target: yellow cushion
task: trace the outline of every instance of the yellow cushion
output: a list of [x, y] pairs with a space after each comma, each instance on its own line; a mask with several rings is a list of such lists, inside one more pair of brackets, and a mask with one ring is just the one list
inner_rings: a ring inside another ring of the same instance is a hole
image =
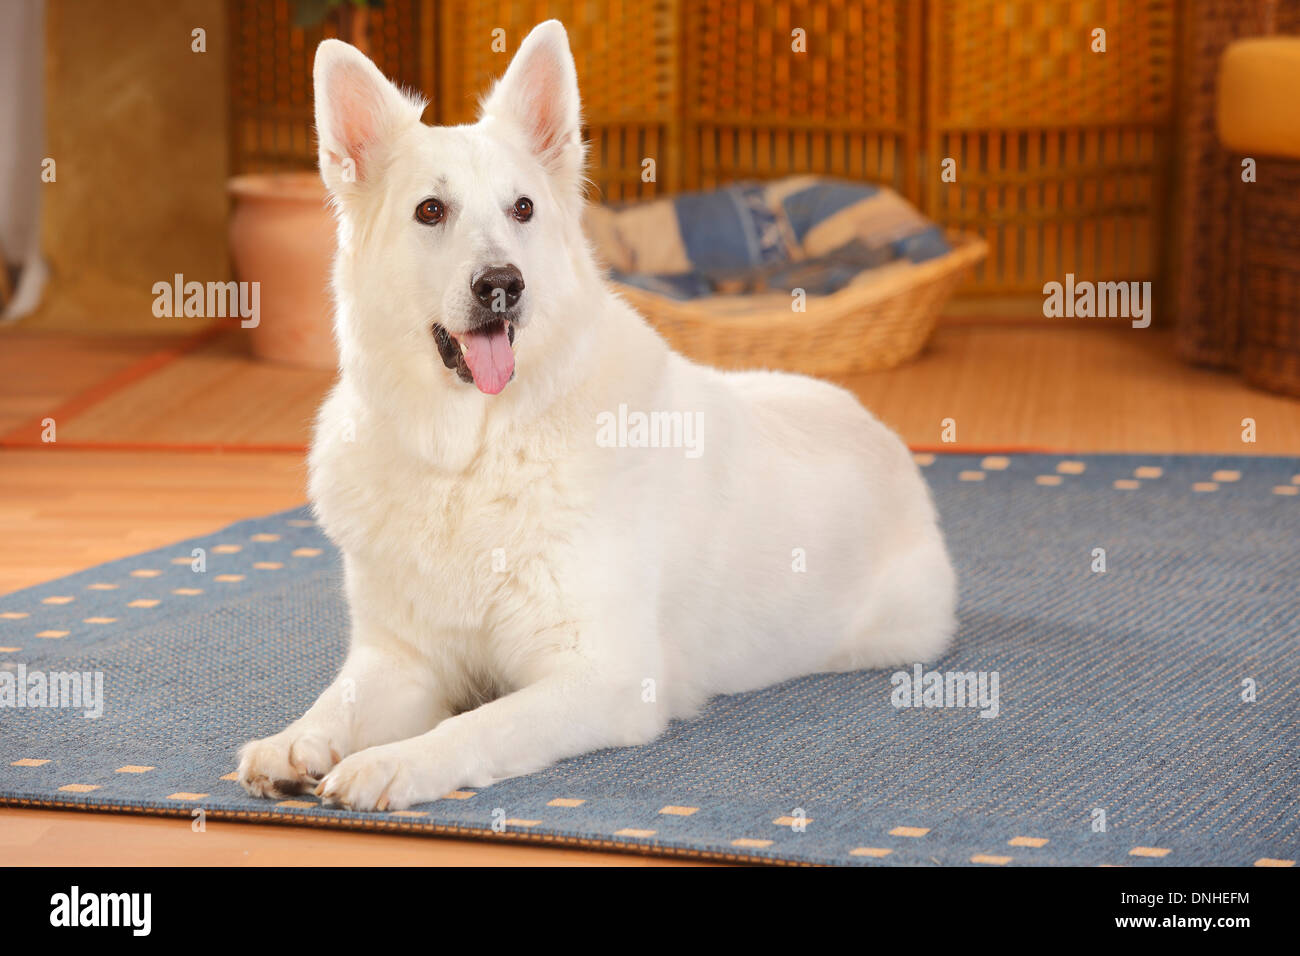
[[1236, 152], [1300, 158], [1300, 37], [1287, 36], [1244, 39], [1230, 44], [1222, 57], [1218, 76], [1217, 125], [1219, 137], [1224, 146]]

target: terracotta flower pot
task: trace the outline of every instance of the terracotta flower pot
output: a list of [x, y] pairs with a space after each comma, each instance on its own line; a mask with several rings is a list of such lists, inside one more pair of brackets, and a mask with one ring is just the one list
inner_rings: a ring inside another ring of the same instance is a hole
[[333, 307], [329, 289], [329, 272], [336, 246], [334, 217], [326, 205], [326, 190], [316, 172], [253, 174], [231, 178], [227, 186], [235, 201], [229, 227], [229, 238], [236, 280], [260, 282], [259, 325], [249, 330], [253, 354], [264, 359], [325, 369], [336, 367], [337, 359], [332, 327]]

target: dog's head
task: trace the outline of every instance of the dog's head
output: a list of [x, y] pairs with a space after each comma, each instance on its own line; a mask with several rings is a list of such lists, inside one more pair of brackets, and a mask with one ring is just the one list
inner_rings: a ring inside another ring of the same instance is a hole
[[326, 39], [317, 50], [314, 69], [315, 107], [321, 173], [340, 214], [340, 252], [335, 281], [340, 301], [338, 333], [345, 372], [350, 364], [418, 378], [422, 386], [471, 389], [495, 396], [515, 376], [515, 351], [527, 340], [527, 354], [541, 356], [555, 335], [565, 300], [576, 288], [575, 261], [579, 261], [583, 152], [576, 73], [564, 29], [558, 21], [547, 21], [528, 34], [504, 76], [484, 102], [478, 123], [451, 128], [422, 125], [423, 103], [397, 90], [368, 58], [347, 43]]

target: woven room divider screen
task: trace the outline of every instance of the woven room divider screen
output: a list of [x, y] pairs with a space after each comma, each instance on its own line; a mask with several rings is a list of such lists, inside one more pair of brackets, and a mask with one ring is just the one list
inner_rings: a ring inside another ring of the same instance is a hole
[[[976, 273], [975, 286], [998, 292], [1041, 292], [1043, 283], [1073, 271], [1080, 279], [1122, 281], [1150, 279], [1159, 271], [1164, 216], [1170, 185], [1171, 134], [1176, 39], [1173, 0], [1125, 0], [1121, 2], [1044, 2], [1040, 0], [945, 0], [929, 3], [927, 30], [927, 212], [938, 221], [981, 234], [990, 244], [990, 256]], [[956, 182], [941, 183], [937, 169], [944, 158], [956, 159]], [[1106, 52], [1092, 52], [1092, 30], [1105, 29]]]
[[[578, 0], [491, 0], [440, 3], [440, 116], [447, 123], [472, 120], [476, 96], [504, 69], [509, 56], [471, 38], [491, 38], [493, 29], [503, 29], [510, 54], [533, 24], [557, 16], [568, 29], [580, 78], [590, 154], [590, 173], [600, 200], [619, 201], [712, 186], [739, 178], [769, 178], [795, 172], [818, 172], [888, 182], [918, 198], [916, 156], [920, 141], [920, 4], [899, 0], [866, 3], [847, 0], [772, 2], [761, 0], [616, 0], [607, 4]], [[801, 28], [809, 39], [807, 53], [794, 54], [792, 32]], [[655, 160], [652, 182], [643, 173], [646, 159]]]
[[[338, 35], [333, 23], [307, 28], [293, 26], [290, 0], [228, 0], [229, 37], [228, 72], [230, 134], [230, 171], [235, 174], [315, 167], [317, 160], [313, 118], [312, 66], [315, 49], [322, 38]], [[427, 67], [433, 60], [432, 2], [417, 0], [391, 0], [369, 12], [369, 54], [383, 72], [405, 87], [426, 90], [431, 80]]]
[[[570, 34], [582, 90], [595, 200], [628, 201], [753, 178], [812, 172], [890, 184], [942, 223], [984, 235], [993, 251], [966, 291], [1041, 294], [1042, 284], [1073, 270], [1081, 279], [1152, 280], [1161, 272], [1177, 57], [1174, 0], [388, 0], [372, 17], [374, 54], [382, 70], [431, 97], [430, 122], [472, 121], [480, 93], [501, 73], [530, 26], [552, 16], [563, 20]], [[288, 1], [231, 0], [233, 172], [311, 165], [309, 55], [322, 32], [289, 28]], [[1091, 52], [1091, 29], [1107, 30], [1107, 53]], [[941, 181], [940, 162], [956, 159], [956, 182]]]

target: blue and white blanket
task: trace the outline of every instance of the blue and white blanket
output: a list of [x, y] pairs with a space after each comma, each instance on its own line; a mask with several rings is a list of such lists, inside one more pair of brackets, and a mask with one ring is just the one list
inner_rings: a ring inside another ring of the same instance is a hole
[[587, 231], [616, 281], [682, 300], [721, 294], [803, 290], [813, 296], [836, 292], [872, 269], [923, 262], [951, 251], [942, 230], [891, 189], [871, 184], [800, 175], [766, 183], [743, 182], [713, 191], [684, 193], [671, 198], [617, 207], [592, 207], [587, 215]]

